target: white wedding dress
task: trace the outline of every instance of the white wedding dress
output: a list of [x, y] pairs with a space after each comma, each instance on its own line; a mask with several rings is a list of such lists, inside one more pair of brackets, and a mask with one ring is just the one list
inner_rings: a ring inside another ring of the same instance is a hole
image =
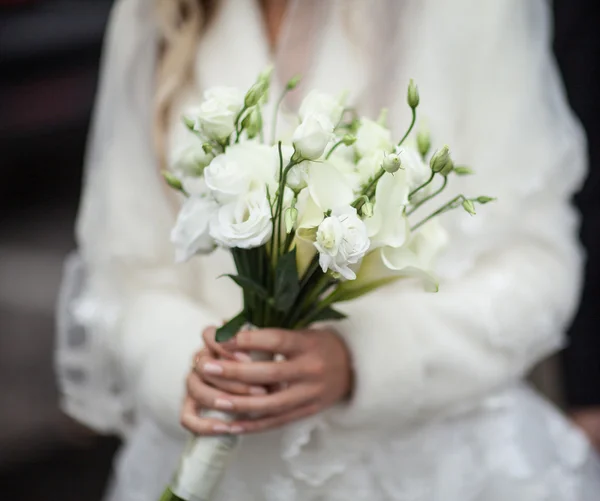
[[[545, 0], [396, 0], [291, 1], [277, 55], [270, 55], [257, 2], [225, 0], [199, 44], [196, 69], [197, 91], [186, 96], [174, 114], [171, 147], [182, 144], [184, 133], [176, 118], [184, 104], [196, 102], [201, 90], [214, 84], [247, 87], [270, 61], [275, 63], [276, 87], [298, 71], [305, 74], [304, 84], [285, 104], [292, 111], [306, 88], [335, 92], [350, 88], [349, 101], [375, 116], [385, 104], [397, 135], [410, 120], [404, 93], [410, 76], [418, 82], [422, 98], [420, 110], [437, 144], [451, 144], [455, 159], [476, 169], [477, 176], [452, 180], [452, 191], [497, 196], [498, 202], [481, 209], [475, 218], [456, 212], [443, 219], [452, 239], [439, 267], [441, 291], [434, 295], [402, 282], [345, 306], [351, 318], [338, 326], [355, 359], [356, 385], [353, 401], [277, 431], [245, 438], [215, 501], [596, 501], [600, 495], [600, 467], [586, 440], [554, 409], [521, 381], [525, 374], [539, 360], [563, 346], [563, 333], [578, 300], [582, 258], [577, 242], [577, 218], [568, 201], [579, 186], [585, 171], [585, 142], [580, 128], [569, 111], [551, 54], [549, 12]], [[60, 304], [57, 366], [67, 412], [98, 431], [118, 433], [125, 439], [108, 497], [109, 501], [155, 501], [174, 470], [187, 435], [178, 425], [178, 411], [192, 354], [200, 345], [202, 328], [228, 317], [239, 307], [238, 290], [216, 276], [233, 267], [225, 251], [175, 266], [168, 236], [175, 214], [158, 173], [151, 142], [153, 65], [156, 43], [152, 0], [122, 0], [117, 2], [108, 35], [82, 206], [78, 224], [79, 253], [69, 260]]]

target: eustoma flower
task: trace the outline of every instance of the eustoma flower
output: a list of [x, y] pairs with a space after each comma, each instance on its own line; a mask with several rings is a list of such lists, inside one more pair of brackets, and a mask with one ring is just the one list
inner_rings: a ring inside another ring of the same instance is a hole
[[314, 114], [326, 116], [334, 125], [340, 121], [343, 111], [343, 106], [339, 99], [336, 99], [325, 93], [315, 90], [313, 90], [305, 97], [299, 109], [299, 115], [302, 121], [310, 114]]
[[309, 160], [316, 160], [322, 156], [327, 146], [333, 137], [333, 125], [331, 121], [327, 116], [320, 114], [308, 114], [295, 131], [293, 135], [292, 139], [296, 152], [303, 158]]
[[210, 234], [219, 245], [229, 248], [253, 248], [265, 244], [272, 235], [271, 209], [265, 193], [259, 191], [255, 191], [240, 199], [220, 207], [217, 213], [210, 221]]
[[274, 170], [275, 166], [272, 159], [272, 149], [266, 145], [250, 142], [246, 142], [228, 147], [225, 153], [214, 158], [204, 172], [206, 184], [216, 198], [223, 203], [227, 203], [251, 191], [262, 190], [266, 184], [274, 184], [275, 180]]
[[215, 87], [206, 91], [204, 95], [204, 101], [194, 114], [188, 117], [195, 121], [194, 129], [205, 134], [208, 138], [220, 141], [227, 139], [235, 129], [235, 121], [244, 104], [244, 93], [235, 88], [225, 87]]
[[218, 206], [215, 201], [207, 197], [191, 196], [185, 202], [178, 215], [177, 222], [171, 233], [171, 240], [175, 246], [176, 254], [176, 261], [181, 262], [186, 261], [194, 255], [198, 253], [208, 253], [215, 249], [215, 243], [209, 234], [209, 222], [218, 209]]
[[323, 271], [331, 270], [345, 278], [351, 280], [356, 278], [356, 273], [348, 266], [358, 263], [363, 257], [369, 248], [370, 244], [365, 225], [361, 219], [357, 216], [356, 209], [350, 206], [334, 209], [329, 217], [325, 218], [318, 227], [315, 245], [319, 253], [319, 263]]

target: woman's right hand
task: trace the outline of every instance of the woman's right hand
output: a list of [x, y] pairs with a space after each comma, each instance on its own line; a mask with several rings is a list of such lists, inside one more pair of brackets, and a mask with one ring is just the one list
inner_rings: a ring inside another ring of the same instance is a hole
[[267, 395], [267, 390], [261, 386], [253, 386], [208, 374], [200, 369], [210, 360], [223, 359], [245, 363], [252, 362], [250, 356], [241, 352], [231, 352], [214, 342], [214, 329], [206, 329], [203, 334], [205, 347], [193, 356], [192, 369], [186, 381], [186, 395], [181, 413], [181, 423], [183, 427], [196, 434], [203, 435], [216, 435], [240, 431], [231, 428], [230, 424], [213, 418], [202, 417], [200, 413], [203, 409], [198, 407], [197, 400], [192, 394], [197, 396], [199, 392], [212, 395], [215, 389], [231, 394], [244, 396], [253, 395]]

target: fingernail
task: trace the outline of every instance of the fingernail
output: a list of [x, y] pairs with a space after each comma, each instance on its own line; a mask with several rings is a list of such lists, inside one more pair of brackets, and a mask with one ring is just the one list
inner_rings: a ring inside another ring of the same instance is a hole
[[252, 386], [251, 388], [250, 386], [249, 393], [252, 395], [265, 395], [267, 392], [265, 388], [264, 387], [256, 386]]
[[243, 432], [244, 431], [243, 427], [234, 425], [234, 426], [231, 427], [229, 431], [233, 434], [238, 434]]
[[231, 431], [229, 426], [228, 426], [224, 424], [218, 424], [213, 426], [213, 430], [216, 432], [221, 433], [228, 433]]
[[242, 352], [235, 352], [234, 355], [235, 359], [241, 362], [247, 363], [252, 361], [252, 358], [248, 355]]
[[205, 363], [203, 367], [203, 371], [208, 374], [221, 374], [223, 373], [223, 369], [220, 365], [213, 363]]
[[223, 409], [233, 409], [233, 403], [227, 400], [223, 399], [217, 398], [214, 403], [215, 407]]

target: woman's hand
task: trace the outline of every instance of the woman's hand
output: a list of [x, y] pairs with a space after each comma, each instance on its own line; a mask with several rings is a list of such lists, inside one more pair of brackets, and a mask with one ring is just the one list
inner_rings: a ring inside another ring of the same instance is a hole
[[[316, 413], [347, 397], [351, 390], [352, 378], [350, 357], [344, 342], [335, 332], [328, 330], [291, 331], [279, 329], [265, 329], [241, 332], [230, 342], [222, 344], [215, 343], [215, 328], [209, 328], [204, 332], [205, 348], [195, 357], [194, 368], [187, 381], [187, 394], [181, 420], [184, 427], [197, 434], [252, 433], [272, 429]], [[198, 416], [201, 409], [214, 409], [233, 413], [240, 416], [230, 423]], [[281, 361], [251, 362], [247, 354], [250, 350], [282, 355], [286, 358]]]

